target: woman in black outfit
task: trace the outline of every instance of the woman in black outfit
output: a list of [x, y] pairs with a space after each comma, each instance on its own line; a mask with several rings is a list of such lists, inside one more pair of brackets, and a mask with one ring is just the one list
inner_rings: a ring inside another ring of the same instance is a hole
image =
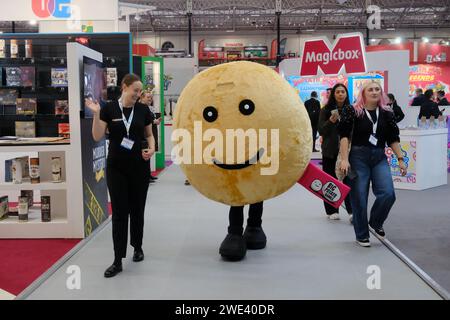
[[149, 160], [155, 151], [154, 140], [152, 134], [151, 117], [149, 108], [137, 102], [142, 90], [142, 84], [139, 77], [133, 74], [127, 74], [122, 81], [122, 94], [118, 101], [109, 102], [102, 109], [97, 102], [86, 100], [86, 106], [94, 113], [92, 132], [94, 140], [99, 141], [104, 137], [105, 133], [109, 133], [109, 148], [106, 173], [107, 181], [112, 207], [112, 216], [113, 238], [115, 258], [113, 264], [105, 271], [104, 276], [108, 278], [113, 276], [122, 271], [122, 258], [126, 257], [128, 229], [128, 215], [130, 215], [130, 226], [131, 244], [134, 248], [133, 261], [137, 262], [145, 259], [142, 247], [145, 205], [150, 176]]
[[398, 105], [394, 95], [391, 93], [390, 93], [387, 95], [389, 99], [388, 106], [390, 106], [394, 114], [394, 118], [396, 123], [398, 123], [403, 120], [405, 116], [400, 106]]
[[[336, 163], [339, 150], [339, 137], [337, 128], [342, 110], [346, 106], [350, 106], [347, 87], [343, 84], [336, 84], [332, 89], [326, 105], [321, 110], [319, 120], [319, 134], [323, 137], [322, 148], [322, 165], [325, 172], [336, 178]], [[339, 220], [339, 209], [335, 208], [324, 201], [326, 213], [330, 220]], [[346, 197], [345, 202], [346, 209], [349, 215], [350, 221], [352, 221], [352, 209], [350, 195]], [[347, 176], [343, 182], [348, 185], [350, 185]]]

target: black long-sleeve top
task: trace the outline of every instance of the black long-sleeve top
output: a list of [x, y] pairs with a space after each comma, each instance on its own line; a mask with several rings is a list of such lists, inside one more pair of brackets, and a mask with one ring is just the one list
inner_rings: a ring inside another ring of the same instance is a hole
[[[352, 106], [345, 106], [342, 112], [341, 119], [338, 126], [338, 130], [340, 138], [348, 138], [351, 140], [352, 146], [373, 146], [369, 141], [370, 136], [373, 132], [373, 125], [367, 116], [368, 115], [364, 112], [362, 116], [357, 116], [355, 110]], [[369, 112], [373, 120], [379, 121], [376, 133], [377, 143], [377, 147], [382, 148], [395, 142], [400, 142], [399, 131], [393, 112], [380, 108], [379, 119], [376, 119], [376, 110], [370, 111]]]

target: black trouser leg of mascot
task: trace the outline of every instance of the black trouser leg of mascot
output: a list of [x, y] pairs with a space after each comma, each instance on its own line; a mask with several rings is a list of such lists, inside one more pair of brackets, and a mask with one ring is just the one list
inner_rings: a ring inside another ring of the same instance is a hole
[[245, 256], [247, 248], [256, 250], [265, 248], [266, 244], [266, 237], [262, 228], [263, 201], [255, 204], [251, 204], [249, 210], [249, 216], [247, 222], [247, 226], [243, 235], [243, 223], [244, 221], [243, 206], [230, 207], [229, 216], [229, 221], [228, 234], [222, 243], [219, 251], [223, 258], [233, 261], [237, 261], [243, 259]]
[[221, 245], [219, 251], [220, 254], [224, 259], [232, 261], [237, 261], [242, 260], [245, 256], [247, 249], [245, 240], [243, 236], [243, 225], [244, 219], [243, 212], [244, 206], [231, 206], [229, 212], [229, 222], [228, 233]]
[[262, 228], [263, 201], [258, 203], [251, 204], [249, 210], [249, 217], [247, 221], [247, 226], [244, 232], [244, 239], [246, 240], [246, 244], [248, 249], [256, 250], [265, 248], [267, 240], [266, 241], [266, 236]]

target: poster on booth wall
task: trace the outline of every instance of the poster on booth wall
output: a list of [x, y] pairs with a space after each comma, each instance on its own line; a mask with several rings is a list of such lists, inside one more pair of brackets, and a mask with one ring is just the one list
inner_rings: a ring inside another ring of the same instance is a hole
[[385, 80], [385, 72], [379, 71], [373, 71], [375, 72], [370, 72], [364, 75], [358, 76], [349, 76], [348, 82], [349, 98], [351, 104], [355, 103], [361, 90], [367, 82], [375, 80], [380, 84], [385, 92], [387, 87], [387, 83]]
[[447, 100], [450, 100], [450, 66], [437, 66], [433, 65], [417, 64], [409, 67], [409, 95], [410, 105], [415, 96], [415, 90], [419, 88], [423, 89], [424, 93], [428, 89], [432, 89], [435, 91], [443, 90], [446, 94]]
[[394, 183], [398, 183], [415, 184], [416, 182], [416, 141], [405, 138], [403, 138], [400, 144], [402, 154], [404, 158], [404, 161], [407, 167], [407, 174], [404, 176], [401, 175], [398, 161], [392, 149], [388, 147], [384, 150], [390, 167], [393, 180]]
[[107, 205], [108, 201], [106, 178], [106, 143], [105, 138], [96, 143], [92, 138], [92, 119], [81, 119], [81, 124], [82, 157], [83, 199], [84, 223], [84, 229], [85, 237], [87, 237], [108, 218], [108, 209]]
[[336, 83], [342, 83], [347, 86], [348, 81], [346, 76], [342, 75], [336, 76], [325, 76], [310, 78], [311, 77], [291, 76], [286, 77], [286, 80], [297, 90], [303, 103], [311, 97], [311, 92], [316, 91], [323, 107], [327, 100], [326, 90], [333, 87]]

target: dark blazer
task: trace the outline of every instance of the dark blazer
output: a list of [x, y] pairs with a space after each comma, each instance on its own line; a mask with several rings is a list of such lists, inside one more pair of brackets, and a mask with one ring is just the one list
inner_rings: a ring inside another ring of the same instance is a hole
[[443, 98], [438, 102], [438, 106], [446, 106], [450, 105], [450, 104], [446, 98], [445, 97]]
[[437, 103], [433, 102], [435, 101], [427, 100], [421, 106], [418, 118], [420, 119], [423, 116], [425, 116], [427, 120], [428, 119], [432, 116], [433, 116], [437, 119], [439, 117], [440, 113]]
[[397, 123], [398, 123], [403, 120], [405, 116], [401, 108], [397, 103], [395, 100], [392, 106], [392, 107], [394, 114], [394, 118], [396, 122]]
[[305, 107], [308, 113], [309, 117], [310, 118], [312, 127], [317, 127], [318, 125], [320, 110], [321, 108], [320, 103], [317, 99], [311, 98], [305, 102]]
[[[330, 158], [334, 158], [338, 156], [339, 150], [339, 140], [338, 127], [339, 121], [332, 123], [329, 119], [331, 116], [331, 111], [338, 108], [334, 106], [327, 105], [321, 109], [320, 113], [318, 130], [323, 139], [321, 148], [323, 157]], [[340, 115], [342, 110], [342, 109], [338, 111]]]
[[421, 106], [425, 101], [426, 103], [426, 99], [424, 95], [424, 94], [420, 94], [420, 95], [414, 98], [411, 104], [411, 106]]

